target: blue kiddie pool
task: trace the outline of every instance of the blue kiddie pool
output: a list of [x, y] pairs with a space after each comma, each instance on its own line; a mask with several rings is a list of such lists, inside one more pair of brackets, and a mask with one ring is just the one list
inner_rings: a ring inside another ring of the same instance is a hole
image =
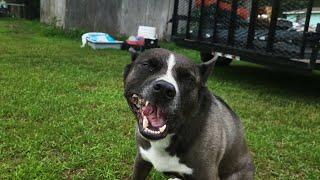
[[118, 41], [116, 40], [108, 34], [106, 33], [95, 32], [91, 32], [82, 35], [82, 46], [80, 47], [84, 47], [87, 43], [91, 48], [96, 49], [105, 49], [109, 48], [116, 49], [121, 49], [121, 47], [123, 43], [123, 41]]

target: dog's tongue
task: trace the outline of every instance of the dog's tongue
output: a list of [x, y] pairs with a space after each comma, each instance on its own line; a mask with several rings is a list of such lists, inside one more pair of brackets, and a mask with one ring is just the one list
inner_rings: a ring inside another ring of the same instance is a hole
[[143, 113], [147, 118], [149, 122], [154, 127], [162, 127], [165, 123], [163, 114], [159, 108], [154, 107], [150, 105], [147, 106], [142, 108]]

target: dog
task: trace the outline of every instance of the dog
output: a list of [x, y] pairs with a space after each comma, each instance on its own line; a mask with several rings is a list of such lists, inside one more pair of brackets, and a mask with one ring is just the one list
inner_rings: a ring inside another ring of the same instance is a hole
[[212, 60], [197, 65], [183, 56], [161, 48], [156, 48], [140, 53], [132, 52], [132, 62], [124, 68], [124, 94], [129, 106], [136, 118], [136, 134], [137, 154], [135, 158], [134, 169], [132, 180], [142, 180], [146, 178], [153, 166], [158, 171], [163, 173], [170, 178], [179, 179], [195, 179], [200, 180], [223, 179], [240, 179], [249, 180], [254, 178], [254, 165], [244, 137], [242, 125], [238, 117], [222, 99], [211, 93], [206, 86], [206, 82], [212, 71], [218, 56], [214, 56]]

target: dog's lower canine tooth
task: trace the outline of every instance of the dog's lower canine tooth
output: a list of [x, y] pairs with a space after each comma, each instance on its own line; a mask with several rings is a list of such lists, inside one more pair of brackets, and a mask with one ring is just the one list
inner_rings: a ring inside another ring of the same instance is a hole
[[148, 121], [146, 116], [143, 116], [143, 127], [145, 130], [148, 126]]
[[164, 132], [165, 128], [166, 130], [166, 125], [164, 125], [160, 128], [159, 129], [159, 130], [161, 133]]
[[145, 106], [148, 106], [149, 102], [150, 101], [146, 101]]

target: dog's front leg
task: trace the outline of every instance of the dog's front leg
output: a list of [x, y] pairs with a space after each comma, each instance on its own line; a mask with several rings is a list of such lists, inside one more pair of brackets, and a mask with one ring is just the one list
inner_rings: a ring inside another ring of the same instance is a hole
[[254, 171], [242, 170], [238, 172], [232, 174], [227, 177], [223, 178], [220, 179], [224, 180], [253, 180], [254, 178]]
[[134, 167], [134, 171], [132, 179], [135, 180], [145, 180], [152, 168], [152, 164], [142, 159], [142, 158], [139, 152], [138, 152], [135, 159]]

